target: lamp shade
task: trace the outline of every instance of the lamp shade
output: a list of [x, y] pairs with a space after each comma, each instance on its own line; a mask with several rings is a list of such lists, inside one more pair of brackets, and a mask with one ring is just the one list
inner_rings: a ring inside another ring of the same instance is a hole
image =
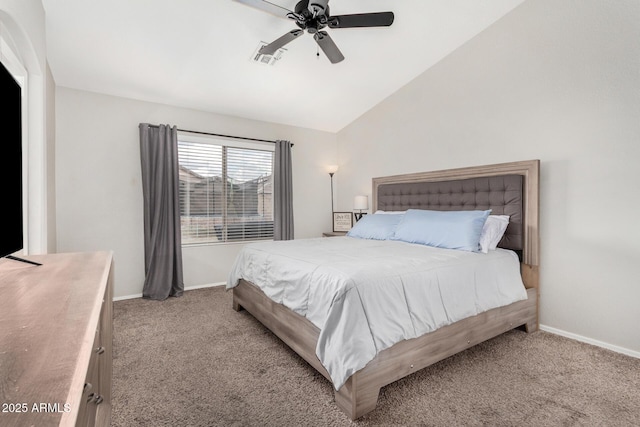
[[332, 174], [338, 171], [338, 165], [328, 165], [326, 168], [328, 173]]
[[355, 196], [354, 201], [354, 209], [361, 210], [367, 210], [368, 208], [368, 197], [365, 195], [358, 195], [360, 196]]

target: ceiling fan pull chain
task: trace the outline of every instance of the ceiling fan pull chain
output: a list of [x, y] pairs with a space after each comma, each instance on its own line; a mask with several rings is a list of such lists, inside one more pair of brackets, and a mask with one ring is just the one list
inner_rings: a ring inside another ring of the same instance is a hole
[[318, 60], [320, 59], [319, 49], [319, 45], [316, 45], [317, 51], [316, 55]]

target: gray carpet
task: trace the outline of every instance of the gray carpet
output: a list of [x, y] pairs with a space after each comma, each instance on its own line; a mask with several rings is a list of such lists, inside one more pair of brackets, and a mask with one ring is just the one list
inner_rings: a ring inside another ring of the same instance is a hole
[[383, 388], [376, 409], [353, 423], [335, 406], [332, 385], [245, 311], [238, 313], [231, 309], [231, 293], [219, 287], [185, 292], [184, 296], [161, 302], [138, 299], [114, 302], [114, 331], [113, 426], [391, 426], [395, 425], [430, 426], [584, 426], [640, 426], [640, 360], [543, 332], [529, 334], [519, 331], [512, 331], [454, 356]]

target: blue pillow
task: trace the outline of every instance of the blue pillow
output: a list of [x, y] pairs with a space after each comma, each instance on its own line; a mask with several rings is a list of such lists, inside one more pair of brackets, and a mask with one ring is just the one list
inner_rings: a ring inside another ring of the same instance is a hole
[[492, 210], [450, 211], [416, 210], [408, 210], [403, 217], [395, 232], [394, 239], [412, 243], [424, 244], [429, 246], [478, 252], [480, 248], [479, 242], [484, 223]]
[[397, 226], [404, 215], [402, 214], [392, 215], [380, 214], [364, 215], [347, 234], [346, 236], [366, 239], [385, 240], [391, 239], [394, 235]]

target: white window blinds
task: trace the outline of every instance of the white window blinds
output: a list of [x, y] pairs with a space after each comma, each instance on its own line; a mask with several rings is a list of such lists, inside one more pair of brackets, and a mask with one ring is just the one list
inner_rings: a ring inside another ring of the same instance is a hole
[[272, 145], [255, 143], [242, 140], [235, 141], [214, 137], [195, 136], [178, 134], [178, 148], [180, 173], [179, 186], [182, 241], [183, 245], [267, 239], [273, 239], [273, 165], [274, 149]]

